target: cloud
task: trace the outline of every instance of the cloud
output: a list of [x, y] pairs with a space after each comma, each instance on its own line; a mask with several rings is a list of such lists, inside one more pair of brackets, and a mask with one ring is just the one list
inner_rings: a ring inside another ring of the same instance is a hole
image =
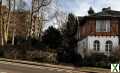
[[[71, 12], [78, 16], [82, 16], [87, 15], [87, 12], [90, 6], [92, 6], [96, 13], [97, 12], [101, 11], [102, 8], [110, 6], [113, 10], [119, 10], [120, 12], [120, 0], [56, 0], [57, 8], [58, 6], [60, 10], [64, 12], [69, 13]], [[26, 2], [27, 6], [27, 8], [31, 8], [31, 1], [33, 0], [23, 0]], [[18, 3], [22, 0], [16, 0], [18, 5], [20, 4]], [[3, 0], [3, 4], [6, 4], [6, 0]]]
[[96, 13], [97, 12], [101, 11], [101, 9], [109, 6], [114, 10], [120, 10], [120, 6], [119, 8], [120, 4], [120, 0], [58, 0], [59, 4], [58, 2], [59, 6], [60, 6], [64, 9], [62, 10], [68, 13], [71, 12], [75, 14], [75, 15], [82, 16], [87, 15], [87, 12], [90, 6], [92, 6]]
[[[64, 10], [63, 11], [68, 13], [71, 12], [75, 14], [76, 15], [81, 15], [79, 14], [86, 13], [86, 8], [90, 7], [89, 6], [88, 1], [86, 0], [58, 0], [58, 6], [62, 6], [60, 7]], [[84, 10], [84, 8], [85, 8], [85, 9]], [[84, 15], [85, 15], [86, 14], [84, 14]]]
[[29, 8], [31, 7], [32, 1], [33, 0], [24, 0]]
[[[26, 9], [32, 8], [31, 7], [31, 1], [33, 0], [16, 0], [16, 5], [18, 9], [19, 7], [21, 2], [25, 2], [26, 3], [25, 8]], [[3, 5], [8, 5], [7, 0], [3, 0]]]

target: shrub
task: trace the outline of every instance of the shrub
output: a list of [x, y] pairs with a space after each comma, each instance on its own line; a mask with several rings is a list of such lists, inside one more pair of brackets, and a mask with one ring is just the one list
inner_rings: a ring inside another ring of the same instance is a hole
[[117, 63], [118, 62], [118, 58], [115, 58], [117, 57], [112, 55], [108, 56], [103, 54], [105, 53], [94, 53], [89, 56], [87, 56], [85, 57], [83, 62], [85, 66], [90, 66], [99, 67], [106, 68], [110, 68], [110, 64], [113, 63]]
[[0, 48], [0, 57], [2, 57], [3, 59], [4, 55], [4, 49], [2, 48]]

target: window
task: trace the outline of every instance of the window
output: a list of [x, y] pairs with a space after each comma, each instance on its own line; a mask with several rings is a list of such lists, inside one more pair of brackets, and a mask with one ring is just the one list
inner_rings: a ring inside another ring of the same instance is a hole
[[110, 52], [112, 51], [113, 44], [112, 41], [106, 41], [106, 45], [105, 48], [106, 46], [105, 51]]
[[94, 43], [94, 49], [95, 51], [99, 51], [100, 49], [100, 42], [97, 40], [95, 40]]
[[96, 23], [96, 32], [110, 32], [110, 20], [97, 20]]

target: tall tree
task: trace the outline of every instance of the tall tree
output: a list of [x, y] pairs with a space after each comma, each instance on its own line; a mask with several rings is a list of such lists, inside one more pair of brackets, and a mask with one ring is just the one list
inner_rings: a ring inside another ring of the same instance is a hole
[[65, 23], [65, 27], [63, 27], [64, 43], [65, 42], [64, 46], [68, 48], [75, 48], [76, 47], [76, 43], [75, 40], [76, 42], [76, 37], [75, 37], [77, 30], [78, 22], [77, 17], [75, 17], [71, 12], [68, 16], [67, 22]]
[[68, 63], [72, 63], [75, 62], [75, 58], [76, 52], [75, 54], [75, 49], [77, 45], [77, 41], [75, 36], [76, 36], [78, 22], [76, 17], [71, 13], [70, 13], [67, 18], [67, 20], [63, 28], [62, 27], [63, 39], [63, 49], [61, 49], [62, 52], [63, 53], [58, 55], [62, 57], [61, 61], [62, 60], [63, 60]]
[[42, 37], [42, 39], [43, 43], [44, 43], [50, 48], [55, 49], [61, 47], [62, 40], [62, 36], [59, 30], [55, 28], [52, 26], [50, 26], [44, 33]]
[[3, 44], [3, 33], [2, 35], [3, 31], [2, 33], [2, 27], [3, 23], [2, 25], [3, 20], [2, 9], [2, 0], [0, 0], [0, 30], [1, 40], [0, 44], [1, 43], [2, 46]]
[[[41, 10], [50, 4], [52, 0], [32, 0], [32, 4], [31, 17], [31, 29], [30, 27], [31, 31], [29, 31], [29, 35], [32, 35], [33, 38], [35, 35], [36, 34], [40, 34], [35, 32], [37, 31], [34, 31], [37, 29], [35, 28], [37, 24], [33, 23], [38, 19], [35, 19], [35, 16], [38, 16], [36, 17], [40, 16], [40, 15], [41, 11], [39, 10]], [[42, 18], [38, 18], [39, 20], [39, 22], [44, 22], [43, 21], [43, 16], [41, 16]], [[43, 24], [41, 24], [40, 27], [43, 27], [41, 25]], [[39, 28], [40, 31], [42, 28]], [[39, 23], [39, 24], [40, 24], [41, 23]]]
[[8, 38], [9, 32], [8, 34], [10, 22], [11, 14], [11, 10], [12, 0], [7, 0], [8, 7], [7, 16], [7, 23], [3, 23], [2, 26], [2, 31], [1, 29], [2, 33], [1, 36], [2, 34], [2, 41], [3, 41], [2, 45], [3, 45], [7, 44]]
[[[9, 29], [10, 27], [11, 15], [13, 9], [13, 16], [14, 14], [15, 8], [16, 0], [7, 0], [8, 11], [7, 18], [7, 24], [6, 22], [3, 26], [3, 36], [4, 44], [7, 44], [8, 39], [9, 37], [8, 38], [9, 34]], [[14, 17], [13, 20], [14, 18], [13, 25], [14, 27], [12, 32], [13, 36], [12, 34], [12, 40], [14, 40], [15, 28], [14, 30], [15, 26], [15, 15]], [[13, 41], [12, 44], [14, 43]]]
[[[7, 24], [6, 21], [6, 17], [5, 19], [6, 16], [3, 17], [3, 15], [5, 14], [2, 9], [1, 14], [1, 45], [3, 45], [7, 43], [8, 37], [8, 30], [10, 21], [10, 17], [11, 7], [11, 0], [7, 0], [8, 5], [8, 9], [7, 20]], [[1, 1], [1, 9], [2, 7], [2, 0]]]
[[15, 33], [16, 29], [15, 26], [16, 28], [15, 18], [16, 18], [14, 14], [15, 14], [16, 1], [17, 0], [13, 0], [13, 13], [14, 17], [13, 26], [14, 26], [12, 34], [12, 45], [14, 45], [14, 40], [15, 42], [14, 38], [15, 40]]

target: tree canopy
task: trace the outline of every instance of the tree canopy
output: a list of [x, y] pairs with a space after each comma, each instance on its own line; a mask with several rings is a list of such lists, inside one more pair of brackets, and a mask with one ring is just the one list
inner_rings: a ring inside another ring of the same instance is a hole
[[56, 48], [60, 47], [62, 40], [62, 36], [59, 30], [55, 28], [52, 26], [50, 26], [44, 33], [42, 37], [43, 44], [44, 43], [45, 43], [47, 47], [56, 49]]

